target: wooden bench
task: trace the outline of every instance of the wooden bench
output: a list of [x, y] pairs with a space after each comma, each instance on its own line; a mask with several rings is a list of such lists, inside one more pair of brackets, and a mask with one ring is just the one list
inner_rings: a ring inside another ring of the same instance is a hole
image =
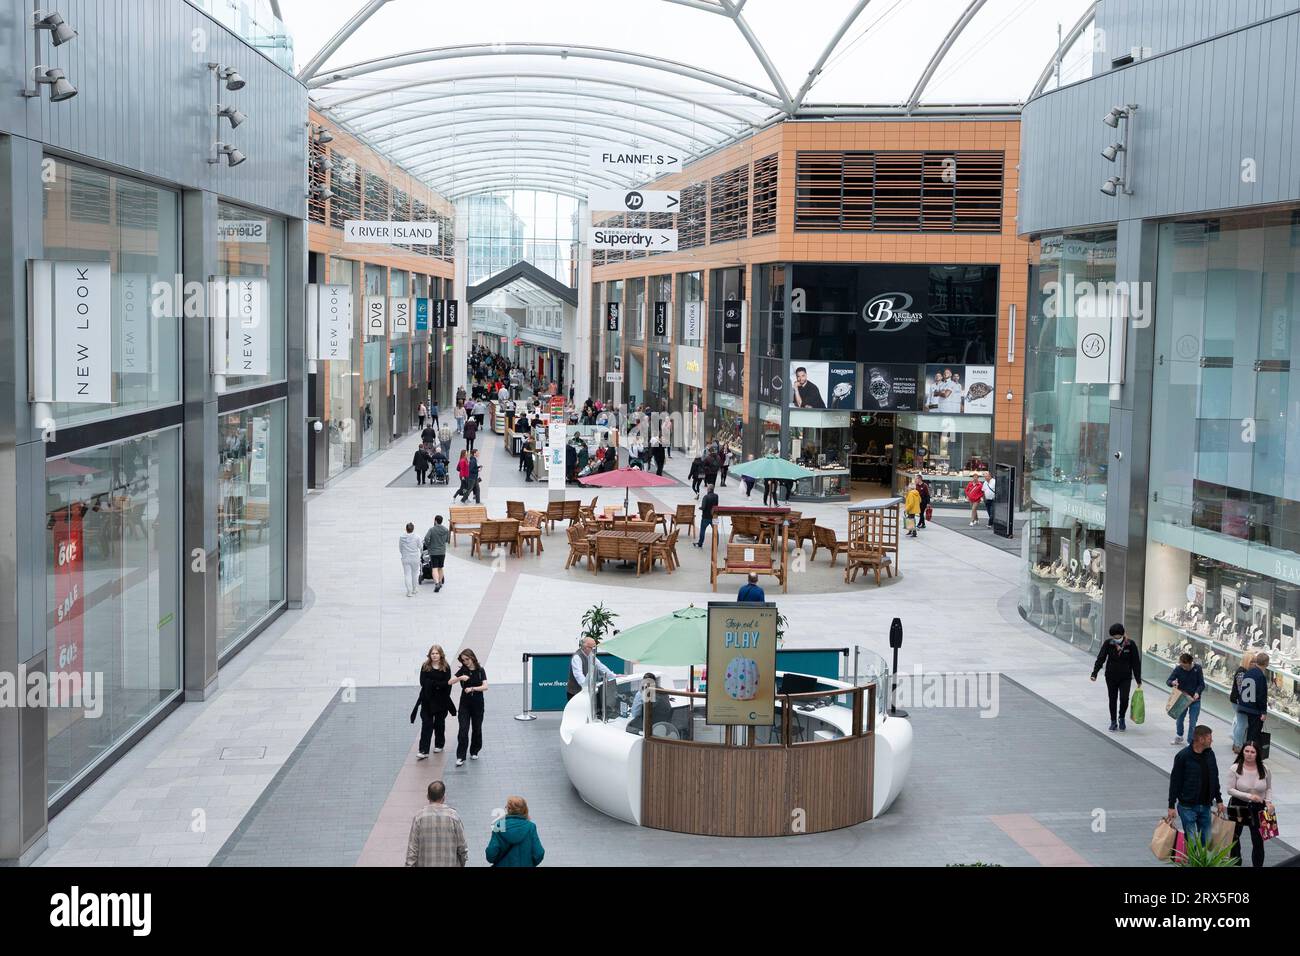
[[546, 526], [548, 535], [553, 532], [555, 522], [565, 519], [565, 501], [550, 501], [543, 518], [543, 522]]
[[851, 548], [847, 552], [848, 556], [845, 572], [845, 582], [855, 581], [859, 571], [866, 571], [873, 572], [877, 586], [881, 585], [881, 574], [882, 568], [889, 577], [893, 578], [893, 568], [890, 556], [882, 551], [870, 550], [860, 550]]
[[486, 544], [489, 548], [508, 544], [512, 554], [519, 554], [519, 521], [512, 519], [504, 520], [485, 520], [477, 530], [471, 532], [471, 556], [482, 556], [482, 547]]
[[833, 529], [815, 525], [813, 536], [814, 545], [812, 555], [813, 561], [820, 549], [830, 550], [831, 558], [831, 566], [836, 565], [839, 554], [847, 554], [849, 550], [849, 542], [839, 540]]
[[717, 580], [719, 576], [729, 574], [744, 574], [772, 575], [781, 583], [783, 593], [788, 591], [786, 578], [783, 568], [776, 563], [772, 545], [768, 544], [746, 544], [728, 543], [723, 566], [714, 565], [712, 569], [712, 580], [713, 590], [717, 592]]
[[449, 506], [449, 528], [452, 538], [453, 547], [457, 545], [457, 533], [470, 533], [478, 529], [488, 518], [486, 506], [481, 505], [467, 506]]

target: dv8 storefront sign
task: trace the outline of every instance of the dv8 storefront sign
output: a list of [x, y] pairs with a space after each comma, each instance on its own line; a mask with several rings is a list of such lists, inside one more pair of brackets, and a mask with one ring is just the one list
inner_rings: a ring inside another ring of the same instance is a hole
[[52, 514], [51, 537], [51, 551], [55, 559], [54, 582], [54, 621], [55, 649], [49, 667], [52, 677], [49, 702], [53, 706], [66, 705], [72, 701], [63, 699], [62, 690], [73, 690], [79, 679], [72, 676], [81, 673], [84, 651], [84, 560], [82, 516], [80, 502]]

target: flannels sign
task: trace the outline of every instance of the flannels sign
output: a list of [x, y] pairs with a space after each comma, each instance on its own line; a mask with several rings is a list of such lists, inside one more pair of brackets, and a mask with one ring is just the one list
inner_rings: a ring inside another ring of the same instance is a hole
[[922, 321], [923, 315], [919, 312], [910, 311], [913, 301], [912, 296], [906, 293], [894, 292], [875, 296], [863, 307], [862, 316], [874, 332], [895, 332], [903, 330]]

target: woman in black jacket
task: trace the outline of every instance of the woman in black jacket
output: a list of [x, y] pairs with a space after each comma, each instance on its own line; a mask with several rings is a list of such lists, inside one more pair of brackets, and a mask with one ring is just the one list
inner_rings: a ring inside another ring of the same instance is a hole
[[427, 759], [432, 738], [435, 753], [442, 752], [445, 745], [445, 719], [448, 714], [455, 716], [457, 712], [451, 700], [450, 689], [451, 672], [441, 645], [432, 645], [420, 672], [420, 694], [417, 706], [420, 712], [422, 724], [417, 759]]
[[1140, 688], [1142, 683], [1141, 672], [1141, 656], [1136, 644], [1127, 637], [1123, 625], [1118, 623], [1111, 626], [1109, 639], [1104, 642], [1095, 662], [1090, 680], [1096, 681], [1098, 673], [1105, 667], [1106, 681], [1111, 721], [1109, 731], [1126, 731], [1125, 716], [1127, 711], [1131, 681], [1135, 680]]

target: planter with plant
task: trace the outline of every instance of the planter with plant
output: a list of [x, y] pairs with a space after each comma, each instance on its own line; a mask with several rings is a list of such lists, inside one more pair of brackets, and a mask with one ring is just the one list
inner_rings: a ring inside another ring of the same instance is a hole
[[585, 611], [581, 619], [582, 637], [586, 638], [590, 637], [598, 644], [613, 627], [613, 623], [618, 614], [600, 603], [591, 607]]

